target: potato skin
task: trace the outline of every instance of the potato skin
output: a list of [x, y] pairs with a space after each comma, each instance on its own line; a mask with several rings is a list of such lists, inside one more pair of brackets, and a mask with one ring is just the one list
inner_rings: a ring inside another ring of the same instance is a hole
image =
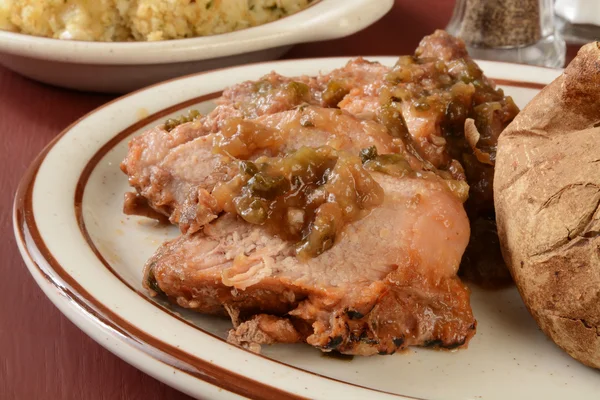
[[592, 43], [583, 47], [576, 58], [560, 77], [538, 94], [502, 134], [499, 139], [494, 180], [494, 197], [498, 230], [503, 255], [525, 303], [540, 327], [554, 342], [576, 359], [591, 367], [600, 369], [600, 43]]

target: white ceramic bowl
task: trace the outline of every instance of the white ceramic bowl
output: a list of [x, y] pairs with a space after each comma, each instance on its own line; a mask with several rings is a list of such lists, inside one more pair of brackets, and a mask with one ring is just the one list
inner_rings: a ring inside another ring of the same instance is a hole
[[72, 41], [44, 38], [4, 31], [0, 31], [0, 64], [32, 79], [59, 86], [87, 91], [106, 92], [127, 92], [174, 77], [201, 71], [248, 63], [274, 59], [283, 55], [293, 44], [339, 38], [350, 35], [365, 28], [379, 19], [391, 9], [394, 0], [322, 0], [304, 10], [279, 20], [259, 26], [224, 34], [195, 38], [154, 42], [94, 42]]

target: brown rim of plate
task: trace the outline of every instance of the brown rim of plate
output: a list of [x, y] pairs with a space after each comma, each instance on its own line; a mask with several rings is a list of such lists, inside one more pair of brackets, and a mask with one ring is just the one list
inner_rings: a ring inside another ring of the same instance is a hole
[[498, 85], [509, 86], [522, 88], [535, 89], [540, 90], [542, 89], [547, 85], [534, 82], [518, 81], [503, 79], [498, 79], [490, 78]]
[[[262, 383], [235, 373], [189, 354], [180, 349], [159, 340], [122, 319], [92, 296], [72, 277], [67, 273], [50, 252], [44, 242], [37, 228], [33, 211], [32, 194], [37, 173], [47, 154], [62, 137], [82, 120], [111, 104], [151, 87], [163, 84], [162, 82], [128, 94], [111, 101], [85, 115], [69, 126], [50, 142], [31, 165], [19, 185], [16, 196], [14, 210], [19, 238], [31, 261], [44, 278], [72, 302], [76, 303], [85, 313], [105, 326], [109, 333], [125, 337], [127, 342], [154, 359], [208, 383], [243, 396], [264, 399], [274, 398], [281, 399], [304, 399], [302, 397]], [[149, 302], [196, 329], [220, 340], [224, 340], [203, 330], [196, 325], [172, 313], [126, 283], [112, 268], [94, 245], [85, 227], [81, 213], [81, 202], [87, 181], [98, 162], [115, 146], [132, 133], [146, 125], [166, 115], [194, 104], [216, 98], [220, 94], [217, 92], [191, 99], [159, 111], [139, 121], [120, 132], [99, 149], [83, 169], [77, 184], [74, 202], [76, 215], [82, 234], [95, 254], [104, 266], [123, 283]], [[326, 379], [376, 392], [414, 399], [416, 398], [366, 387], [324, 376], [310, 371], [305, 370], [259, 355], [261, 357], [285, 366]], [[546, 85], [537, 83], [499, 79], [493, 79], [497, 84], [509, 86], [540, 89]], [[168, 82], [208, 73], [214, 70], [172, 79]]]

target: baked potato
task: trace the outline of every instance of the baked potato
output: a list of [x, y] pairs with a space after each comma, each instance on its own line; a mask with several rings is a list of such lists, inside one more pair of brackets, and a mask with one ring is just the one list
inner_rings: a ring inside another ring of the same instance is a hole
[[499, 137], [494, 182], [494, 197], [498, 230], [503, 255], [525, 304], [543, 331], [558, 345], [576, 359], [591, 367], [600, 368], [600, 42], [585, 45], [562, 75], [538, 94]]

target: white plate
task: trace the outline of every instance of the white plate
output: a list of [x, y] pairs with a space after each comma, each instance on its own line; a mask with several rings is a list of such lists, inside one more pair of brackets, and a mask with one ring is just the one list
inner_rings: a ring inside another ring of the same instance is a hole
[[0, 64], [30, 78], [58, 86], [88, 91], [125, 93], [164, 80], [196, 72], [248, 63], [275, 59], [283, 55], [293, 44], [333, 39], [348, 36], [365, 28], [378, 20], [390, 10], [394, 0], [320, 0], [304, 10], [274, 22], [230, 33], [187, 39], [147, 42], [91, 42], [50, 39], [15, 33], [0, 30]]
[[[246, 79], [256, 79], [274, 69], [284, 75], [314, 74], [342, 66], [348, 60], [332, 58], [265, 63], [222, 70], [181, 78], [134, 93], [103, 106], [69, 127], [40, 156], [22, 182], [15, 204], [15, 230], [20, 249], [33, 276], [47, 295], [67, 317], [103, 346], [143, 371], [193, 396], [215, 398], [233, 398], [237, 395], [261, 398], [382, 399], [400, 397], [432, 399], [530, 399], [597, 398], [600, 391], [600, 373], [576, 362], [544, 336], [526, 310], [516, 290], [483, 291], [473, 287], [472, 304], [479, 329], [467, 349], [453, 352], [416, 349], [392, 356], [357, 357], [349, 361], [323, 357], [320, 352], [306, 345], [278, 345], [266, 348], [262, 357], [228, 344], [223, 340], [231, 324], [226, 320], [194, 314], [172, 307], [163, 308], [147, 297], [141, 286], [143, 264], [164, 239], [176, 236], [178, 229], [158, 226], [145, 218], [121, 215], [123, 193], [128, 190], [127, 178], [118, 168], [126, 153], [128, 138], [191, 106], [206, 112], [214, 106], [209, 99], [225, 87]], [[479, 62], [489, 77], [495, 78], [522, 108], [546, 84], [560, 73], [556, 70], [507, 64]], [[394, 57], [373, 58], [389, 65], [394, 63]]]

